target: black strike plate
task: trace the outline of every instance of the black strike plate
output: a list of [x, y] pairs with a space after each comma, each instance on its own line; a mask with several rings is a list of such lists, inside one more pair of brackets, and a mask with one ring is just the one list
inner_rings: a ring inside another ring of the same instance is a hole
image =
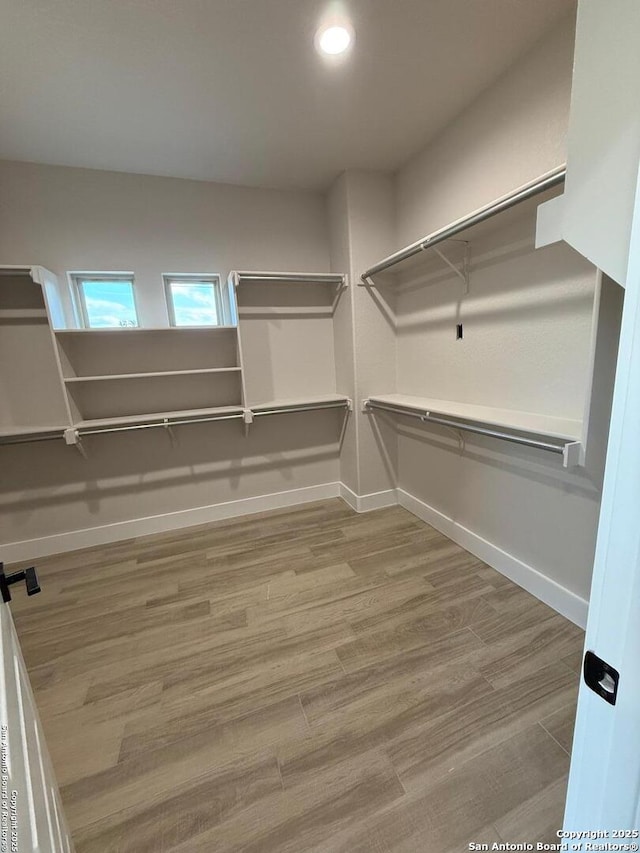
[[615, 705], [616, 701], [619, 681], [619, 672], [604, 661], [591, 651], [586, 651], [583, 670], [585, 683], [597, 694], [611, 705]]

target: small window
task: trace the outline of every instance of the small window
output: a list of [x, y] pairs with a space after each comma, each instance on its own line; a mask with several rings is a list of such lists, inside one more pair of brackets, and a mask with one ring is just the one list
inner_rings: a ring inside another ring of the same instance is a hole
[[72, 273], [70, 275], [80, 318], [84, 327], [89, 328], [139, 327], [134, 290], [134, 278], [132, 273]]
[[163, 276], [165, 283], [170, 322], [172, 326], [182, 327], [189, 326], [211, 326], [224, 325], [224, 313], [219, 275], [212, 274], [167, 274]]

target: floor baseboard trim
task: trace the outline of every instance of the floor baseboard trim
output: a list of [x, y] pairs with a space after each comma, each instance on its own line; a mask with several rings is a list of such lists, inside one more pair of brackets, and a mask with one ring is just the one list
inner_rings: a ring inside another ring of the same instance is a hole
[[239, 516], [288, 507], [310, 502], [341, 496], [342, 483], [333, 482], [185, 510], [41, 537], [34, 539], [15, 542], [0, 546], [0, 559], [5, 563], [17, 562], [116, 542], [141, 536], [181, 529]]
[[103, 545], [147, 535], [171, 531], [227, 519], [340, 496], [355, 512], [362, 513], [399, 504], [413, 514], [433, 527], [581, 627], [586, 627], [588, 602], [535, 569], [402, 489], [390, 489], [359, 496], [343, 483], [333, 482], [137, 519], [15, 542], [0, 546], [0, 558], [5, 564]]
[[360, 513], [397, 505], [398, 501], [397, 494], [395, 489], [391, 489], [359, 496], [343, 483], [340, 483], [340, 495], [351, 508]]
[[585, 629], [587, 618], [588, 602], [527, 564], [402, 489], [397, 489], [398, 503], [403, 507], [485, 562], [580, 627]]

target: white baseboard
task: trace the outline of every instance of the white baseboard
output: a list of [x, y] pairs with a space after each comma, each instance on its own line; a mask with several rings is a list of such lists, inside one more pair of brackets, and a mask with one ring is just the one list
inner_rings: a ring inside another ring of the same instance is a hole
[[16, 562], [91, 547], [103, 545], [137, 537], [195, 526], [247, 514], [251, 514], [341, 496], [341, 483], [334, 482], [195, 508], [120, 522], [27, 540], [10, 543], [0, 546], [0, 559], [6, 563]]
[[360, 513], [397, 505], [398, 501], [397, 495], [395, 489], [391, 489], [359, 496], [343, 483], [340, 483], [340, 495], [351, 508]]
[[585, 628], [587, 619], [588, 602], [535, 569], [437, 510], [401, 489], [397, 489], [398, 503], [419, 518], [424, 521], [507, 577], [580, 627]]
[[506, 576], [579, 626], [586, 627], [588, 602], [520, 560], [447, 516], [401, 489], [391, 489], [359, 496], [343, 483], [333, 482], [201, 507], [9, 543], [0, 547], [0, 558], [5, 564], [107, 544], [151, 534], [166, 532], [249, 514], [278, 509], [314, 501], [340, 497], [355, 511], [360, 513], [399, 504], [415, 515]]

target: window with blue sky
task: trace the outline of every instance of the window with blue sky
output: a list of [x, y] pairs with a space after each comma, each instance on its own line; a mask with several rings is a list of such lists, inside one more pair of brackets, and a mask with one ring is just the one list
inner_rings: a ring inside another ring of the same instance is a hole
[[139, 326], [135, 301], [133, 276], [118, 274], [104, 274], [92, 276], [88, 274], [77, 274], [73, 276], [75, 282], [80, 309], [85, 327], [91, 328], [134, 327]]
[[206, 276], [196, 275], [164, 275], [165, 281], [171, 325], [178, 326], [214, 326], [222, 324], [222, 317], [219, 276], [215, 275]]

